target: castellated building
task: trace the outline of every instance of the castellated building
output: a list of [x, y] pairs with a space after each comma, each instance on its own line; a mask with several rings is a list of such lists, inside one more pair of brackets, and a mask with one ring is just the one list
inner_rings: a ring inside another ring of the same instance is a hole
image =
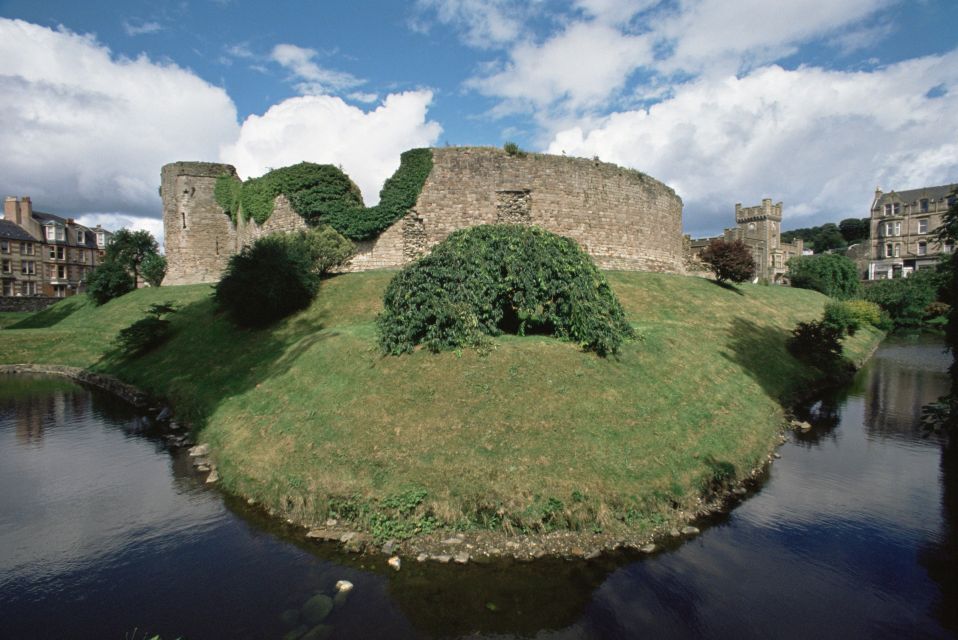
[[[739, 203], [735, 204], [735, 215], [736, 227], [725, 229], [721, 238], [728, 242], [741, 241], [751, 250], [756, 267], [756, 279], [763, 279], [771, 283], [783, 283], [787, 270], [787, 261], [793, 257], [801, 256], [804, 248], [802, 239], [797, 239], [792, 243], [781, 243], [782, 202], [773, 204], [771, 199], [765, 198], [760, 205], [744, 207]], [[702, 238], [691, 240], [691, 251], [693, 256], [697, 256], [713, 238]]]
[[[373, 240], [356, 242], [357, 253], [344, 268], [347, 272], [400, 267], [420, 256], [458, 229], [489, 223], [514, 223], [534, 225], [575, 240], [603, 269], [684, 273], [685, 253], [682, 231], [682, 201], [670, 187], [641, 173], [600, 161], [539, 154], [512, 156], [497, 148], [432, 148], [433, 167], [414, 206], [400, 219]], [[262, 226], [239, 215], [235, 225], [214, 198], [216, 179], [223, 175], [237, 175], [231, 165], [199, 162], [177, 162], [162, 167], [161, 180], [168, 271], [163, 285], [217, 282], [232, 255], [264, 234], [306, 228], [306, 224], [282, 194], [276, 198], [273, 213]]]

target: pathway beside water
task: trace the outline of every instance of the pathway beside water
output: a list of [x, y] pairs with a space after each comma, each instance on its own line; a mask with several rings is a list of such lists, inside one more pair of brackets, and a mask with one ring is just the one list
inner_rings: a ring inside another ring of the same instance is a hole
[[790, 436], [763, 487], [730, 513], [714, 518], [697, 538], [653, 556], [605, 557], [593, 562], [554, 560], [467, 566], [419, 564], [407, 558], [400, 573], [387, 568], [385, 556], [356, 558], [316, 544], [201, 482], [183, 451], [171, 451], [130, 406], [60, 378], [0, 376], [0, 638], [142, 638], [158, 632], [164, 638], [280, 638], [304, 622], [302, 606], [318, 592], [333, 596], [338, 579], [355, 585], [321, 621], [333, 638], [401, 638], [474, 636], [560, 638], [694, 637], [956, 637], [958, 628], [958, 455], [935, 438], [924, 438], [917, 422], [921, 407], [947, 391], [947, 357], [939, 339], [894, 337], [882, 345], [851, 386], [813, 406], [813, 430]]

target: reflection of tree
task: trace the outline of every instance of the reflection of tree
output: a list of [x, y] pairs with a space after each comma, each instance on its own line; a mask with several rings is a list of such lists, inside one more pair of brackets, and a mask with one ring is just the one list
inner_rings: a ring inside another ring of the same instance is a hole
[[939, 539], [927, 545], [919, 552], [918, 560], [926, 569], [929, 575], [940, 587], [939, 601], [935, 605], [935, 614], [942, 626], [952, 632], [958, 632], [958, 446], [946, 444], [943, 448], [940, 462], [942, 491], [942, 514], [943, 530]]

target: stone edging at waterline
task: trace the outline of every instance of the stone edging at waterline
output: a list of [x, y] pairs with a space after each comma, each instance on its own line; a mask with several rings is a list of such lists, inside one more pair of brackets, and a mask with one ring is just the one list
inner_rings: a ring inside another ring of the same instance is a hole
[[148, 403], [149, 395], [143, 391], [112, 376], [92, 372], [82, 368], [59, 365], [37, 364], [13, 364], [11, 365], [0, 365], [0, 373], [33, 373], [64, 376], [108, 392], [117, 396], [138, 408], [145, 407]]

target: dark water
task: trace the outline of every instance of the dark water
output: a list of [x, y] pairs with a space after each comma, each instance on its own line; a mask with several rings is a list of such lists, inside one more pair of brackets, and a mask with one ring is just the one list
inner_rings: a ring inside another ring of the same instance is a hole
[[938, 440], [922, 438], [917, 419], [921, 406], [947, 391], [947, 358], [933, 339], [897, 339], [886, 343], [848, 389], [813, 406], [814, 430], [791, 438], [761, 489], [727, 515], [714, 518], [699, 537], [671, 551], [644, 558], [623, 556], [591, 562], [548, 561], [460, 567], [423, 565], [407, 560], [399, 574], [385, 568], [385, 558], [354, 558], [313, 543], [198, 482], [184, 454], [171, 451], [128, 406], [60, 379], [0, 376], [0, 638], [144, 638], [156, 633], [165, 638], [282, 638], [292, 627], [280, 619], [319, 591], [332, 595], [337, 579], [353, 581], [355, 590], [324, 620], [331, 638], [475, 637], [602, 638], [663, 637], [794, 637], [799, 638], [954, 637], [958, 632], [958, 458]]

